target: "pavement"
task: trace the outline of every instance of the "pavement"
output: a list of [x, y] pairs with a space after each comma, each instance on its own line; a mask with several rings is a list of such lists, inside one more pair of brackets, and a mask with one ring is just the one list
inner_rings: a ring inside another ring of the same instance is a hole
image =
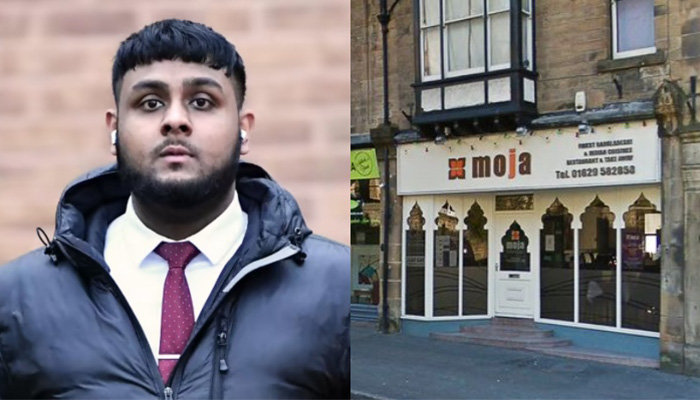
[[656, 369], [615, 365], [583, 360], [575, 360], [525, 351], [441, 341], [398, 334], [386, 335], [376, 332], [374, 327], [353, 325], [351, 329], [351, 383], [352, 399], [393, 399], [700, 399], [700, 379], [662, 372]]

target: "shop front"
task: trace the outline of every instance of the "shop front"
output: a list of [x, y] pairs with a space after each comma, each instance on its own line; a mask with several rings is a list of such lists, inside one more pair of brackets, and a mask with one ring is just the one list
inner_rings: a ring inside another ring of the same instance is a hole
[[353, 320], [372, 322], [376, 322], [378, 313], [377, 307], [380, 300], [380, 224], [381, 219], [380, 198], [381, 194], [380, 183], [376, 154], [374, 149], [360, 149], [351, 151], [351, 277], [352, 281], [351, 296], [351, 312]]
[[608, 340], [611, 335], [645, 338], [647, 349], [658, 348], [660, 297], [661, 162], [659, 141], [653, 120], [598, 127], [595, 133], [583, 134], [563, 130], [539, 131], [524, 136], [506, 135], [452, 139], [443, 144], [425, 143], [402, 144], [398, 148], [398, 190], [403, 197], [402, 324], [406, 333], [458, 330], [460, 325], [482, 323], [496, 316], [531, 319], [540, 324], [553, 325], [574, 336], [587, 337], [585, 345], [604, 348], [605, 343], [595, 343], [595, 335], [581, 333], [599, 333]]

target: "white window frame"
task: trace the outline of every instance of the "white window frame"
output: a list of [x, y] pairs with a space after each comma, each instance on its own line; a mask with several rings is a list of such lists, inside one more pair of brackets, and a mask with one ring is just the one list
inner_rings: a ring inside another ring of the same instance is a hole
[[[650, 47], [626, 51], [618, 52], [618, 39], [617, 12], [617, 0], [611, 0], [612, 38], [613, 59], [620, 59], [644, 55], [656, 53], [656, 45]], [[654, 23], [651, 28], [654, 32], [654, 37], [656, 37]]]
[[[441, 72], [445, 65], [441, 65], [440, 71], [434, 75], [425, 75], [425, 47], [424, 49], [425, 39], [424, 32], [429, 28], [438, 27], [438, 31], [441, 32], [443, 24], [441, 20], [435, 25], [424, 24], [423, 21], [424, 0], [419, 0], [419, 15], [418, 15], [420, 22], [420, 67], [421, 81], [423, 82], [434, 81], [442, 79]], [[445, 62], [444, 61], [441, 57], [441, 62]], [[441, 3], [444, 3], [444, 0], [441, 0]], [[442, 52], [442, 49], [439, 50]]]
[[[510, 68], [512, 60], [506, 63], [491, 65], [492, 56], [491, 52], [492, 44], [491, 25], [492, 15], [506, 12], [510, 16], [511, 12], [510, 3], [507, 9], [501, 9], [493, 11], [489, 7], [489, 3], [487, 0], [486, 4], [487, 10], [486, 9], [487, 19], [486, 33], [487, 37], [487, 55], [486, 66], [488, 71], [495, 71]], [[510, 42], [510, 34], [509, 36], [509, 48], [514, 44]], [[518, 19], [520, 16], [518, 13]], [[522, 51], [519, 48], [518, 51]]]
[[525, 24], [526, 34], [523, 38], [523, 44], [527, 46], [527, 52], [529, 64], [525, 69], [532, 71], [534, 70], [534, 60], [533, 25], [532, 4], [533, 0], [523, 0], [523, 5], [527, 4], [527, 9], [523, 8], [521, 11], [521, 18], [523, 14], [527, 17], [524, 22]]
[[[485, 11], [480, 14], [476, 14], [461, 18], [455, 19], [448, 21], [443, 16], [443, 21], [441, 22], [445, 43], [443, 43], [443, 49], [445, 49], [442, 55], [442, 60], [444, 67], [445, 77], [451, 77], [475, 74], [485, 72], [487, 60], [484, 60], [484, 66], [480, 67], [476, 67], [453, 71], [449, 72], [449, 55], [447, 39], [447, 29], [448, 25], [458, 23], [464, 21], [468, 21], [481, 18], [486, 23]], [[442, 6], [445, 10], [445, 0], [442, 0]], [[484, 34], [488, 34], [485, 31]]]

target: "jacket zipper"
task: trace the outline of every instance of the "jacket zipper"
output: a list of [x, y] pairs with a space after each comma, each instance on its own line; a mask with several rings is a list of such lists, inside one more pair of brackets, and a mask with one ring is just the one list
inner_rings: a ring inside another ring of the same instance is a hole
[[[159, 390], [163, 390], [165, 400], [174, 400], [173, 379], [178, 366], [177, 364], [167, 385], [162, 381], [161, 376], [144, 332], [128, 302], [114, 280], [104, 267], [96, 260], [77, 247], [68, 242], [64, 242], [56, 238], [59, 247], [63, 253], [67, 253], [62, 246], [69, 246], [90, 260], [98, 264], [100, 270], [107, 278], [109, 289], [115, 296], [127, 313], [136, 332], [140, 344], [149, 359], [152, 374]], [[301, 253], [301, 249], [293, 244], [289, 244], [272, 254], [252, 262], [243, 267], [239, 272], [223, 289], [223, 293], [228, 293], [243, 278], [253, 271], [271, 264]], [[208, 314], [198, 330], [191, 338], [196, 338], [201, 330], [214, 313], [220, 303], [213, 306], [212, 311]], [[229, 370], [225, 360], [225, 351], [219, 360], [219, 371], [221, 375]], [[178, 360], [178, 364], [186, 362], [190, 352], [189, 342]], [[223, 349], [227, 349], [227, 333], [224, 333]], [[217, 335], [217, 348], [222, 349], [219, 345], [219, 338]], [[219, 333], [224, 332], [220, 329]]]
[[225, 360], [228, 334], [228, 319], [224, 316], [222, 316], [219, 321], [219, 329], [217, 335], [217, 343], [219, 366], [219, 372], [224, 375], [228, 370], [228, 366]]
[[210, 394], [211, 399], [223, 399], [223, 377], [229, 370], [226, 360], [228, 341], [228, 319], [226, 316], [230, 311], [227, 312], [222, 312], [218, 319], [218, 328], [215, 332], [216, 336], [216, 347], [214, 360], [219, 371], [213, 373], [212, 387]]

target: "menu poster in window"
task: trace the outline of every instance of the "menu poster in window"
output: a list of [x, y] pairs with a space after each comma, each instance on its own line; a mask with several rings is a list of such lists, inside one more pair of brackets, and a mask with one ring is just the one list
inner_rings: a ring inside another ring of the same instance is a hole
[[643, 270], [644, 252], [644, 235], [636, 232], [623, 232], [622, 239], [622, 250], [624, 263], [623, 265], [626, 270]]
[[435, 263], [435, 267], [447, 267], [451, 265], [450, 254], [450, 235], [436, 235], [435, 245], [436, 257]]
[[458, 262], [457, 257], [457, 250], [459, 237], [454, 235], [435, 235], [435, 268], [450, 267], [456, 267]]
[[552, 234], [549, 234], [545, 235], [545, 251], [550, 252], [554, 252], [555, 250], [555, 236]]
[[425, 231], [406, 231], [406, 241], [407, 245], [406, 250], [406, 266], [409, 268], [425, 268]]

